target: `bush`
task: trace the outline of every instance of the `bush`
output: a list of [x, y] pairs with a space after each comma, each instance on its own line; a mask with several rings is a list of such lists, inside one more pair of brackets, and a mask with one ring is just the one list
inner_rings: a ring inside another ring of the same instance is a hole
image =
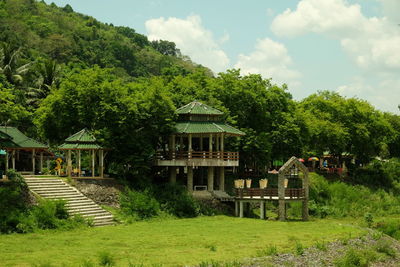
[[148, 191], [141, 192], [133, 190], [126, 188], [125, 191], [120, 194], [120, 203], [121, 211], [126, 215], [139, 218], [140, 219], [147, 219], [158, 215], [160, 208], [159, 203], [152, 196]]
[[168, 183], [161, 185], [155, 189], [155, 195], [157, 199], [160, 203], [163, 210], [169, 213], [178, 217], [195, 217], [199, 215], [200, 209], [198, 204], [191, 195], [187, 192], [186, 188], [180, 185]]
[[370, 263], [376, 261], [377, 259], [377, 253], [372, 250], [357, 250], [353, 248], [350, 248], [343, 257], [340, 258], [336, 260], [335, 265], [335, 266], [342, 267], [348, 267], [369, 266]]
[[21, 215], [27, 211], [29, 207], [28, 204], [28, 189], [25, 182], [21, 176], [13, 170], [9, 170], [8, 174], [11, 182], [2, 184], [0, 187], [0, 233], [9, 233], [15, 231], [19, 222]]
[[111, 267], [116, 265], [115, 260], [113, 256], [108, 252], [101, 252], [99, 255], [99, 265], [102, 266]]

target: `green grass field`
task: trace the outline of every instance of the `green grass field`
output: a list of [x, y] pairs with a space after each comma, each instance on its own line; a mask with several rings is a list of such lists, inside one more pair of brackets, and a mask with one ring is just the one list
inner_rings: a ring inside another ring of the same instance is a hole
[[328, 241], [340, 238], [356, 237], [364, 232], [358, 228], [337, 220], [318, 220], [307, 222], [289, 222], [263, 221], [256, 219], [244, 219], [222, 216], [202, 217], [191, 219], [180, 219], [158, 220], [134, 223], [130, 225], [123, 225], [65, 231], [45, 231], [40, 233], [0, 235], [0, 266], [38, 266], [47, 264], [53, 266], [79, 266], [87, 259], [97, 264], [100, 253], [105, 252], [114, 255], [117, 266], [128, 266], [129, 262], [133, 264], [162, 264], [166, 266], [196, 265], [203, 261], [231, 261], [256, 256], [257, 252], [265, 248], [269, 245], [276, 245], [279, 252], [293, 250], [296, 242], [300, 242], [305, 246], [311, 246], [318, 241]]

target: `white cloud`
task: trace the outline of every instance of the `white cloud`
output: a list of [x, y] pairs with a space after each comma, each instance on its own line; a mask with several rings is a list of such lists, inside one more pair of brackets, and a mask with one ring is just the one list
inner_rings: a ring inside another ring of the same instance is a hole
[[248, 55], [240, 54], [238, 57], [238, 61], [234, 67], [236, 68], [240, 68], [243, 74], [254, 73], [260, 74], [266, 78], [273, 78], [273, 80], [279, 83], [287, 83], [292, 86], [299, 85], [297, 80], [301, 75], [298, 71], [291, 69], [292, 61], [285, 46], [268, 38], [260, 40], [258, 40], [255, 46], [255, 50]]
[[[211, 32], [203, 27], [200, 16], [196, 15], [192, 15], [184, 19], [172, 17], [166, 19], [162, 17], [160, 18], [147, 20], [145, 24], [149, 40], [160, 40], [158, 39], [168, 40], [174, 42], [183, 54], [187, 55], [195, 62], [210, 68], [216, 72], [225, 71], [229, 64], [229, 58], [221, 48], [218, 43], [214, 38]], [[220, 41], [226, 41], [229, 39], [229, 35], [224, 35]]]
[[[400, 102], [393, 88], [399, 89], [400, 81], [398, 74], [400, 70], [400, 29], [398, 25], [400, 17], [400, 0], [380, 0], [384, 11], [384, 17], [366, 17], [361, 11], [360, 4], [350, 4], [345, 0], [301, 0], [295, 10], [288, 9], [274, 18], [270, 28], [276, 35], [284, 37], [293, 37], [310, 33], [322, 34], [330, 38], [338, 40], [343, 49], [363, 72], [362, 82], [355, 82], [350, 85], [340, 87], [340, 91], [349, 93], [355, 90], [359, 91], [358, 97], [367, 98], [378, 106], [383, 107], [380, 103], [386, 102], [388, 106], [393, 106], [394, 101]], [[367, 76], [374, 76], [379, 77], [379, 81], [372, 84], [377, 88], [370, 90], [372, 78]]]

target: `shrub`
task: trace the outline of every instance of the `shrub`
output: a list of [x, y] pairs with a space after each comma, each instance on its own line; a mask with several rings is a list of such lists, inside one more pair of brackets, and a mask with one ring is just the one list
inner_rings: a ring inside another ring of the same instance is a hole
[[372, 214], [368, 212], [369, 213], [365, 213], [364, 218], [365, 222], [367, 223], [368, 227], [372, 227], [371, 226], [373, 222], [373, 216]]
[[199, 206], [192, 196], [187, 192], [186, 188], [180, 185], [174, 184], [163, 184], [155, 189], [155, 195], [160, 203], [161, 204], [161, 208], [169, 213], [174, 215], [178, 217], [194, 217], [198, 216], [200, 211]]
[[377, 258], [377, 253], [371, 250], [357, 250], [353, 248], [350, 248], [343, 257], [340, 258], [335, 261], [335, 266], [342, 267], [352, 267], [363, 266], [367, 266], [372, 262], [374, 262]]
[[125, 191], [120, 194], [120, 203], [121, 211], [126, 215], [136, 217], [140, 219], [145, 219], [150, 218], [155, 216], [159, 213], [160, 207], [159, 203], [152, 196], [148, 191], [141, 192], [133, 190], [126, 188]]
[[304, 249], [303, 245], [299, 242], [297, 240], [295, 247], [295, 251], [296, 255], [300, 256], [303, 255], [304, 251]]
[[115, 260], [113, 256], [108, 252], [101, 252], [99, 255], [99, 265], [101, 266], [105, 266], [110, 267], [115, 266]]
[[0, 188], [0, 233], [7, 233], [15, 231], [22, 213], [25, 213], [28, 209], [28, 190], [25, 182], [21, 176], [13, 170], [9, 170], [8, 174], [9, 173], [11, 181], [10, 183], [4, 183]]
[[259, 251], [257, 251], [257, 257], [268, 256], [274, 256], [278, 254], [278, 251], [276, 246], [274, 245], [270, 245], [268, 246], [264, 249]]
[[375, 228], [376, 229], [384, 233], [385, 234], [390, 236], [398, 240], [400, 240], [400, 220], [398, 219], [387, 219], [389, 220], [377, 222], [374, 226]]
[[382, 253], [388, 256], [393, 258], [396, 257], [396, 251], [393, 247], [393, 242], [392, 242], [385, 238], [380, 238], [382, 239], [378, 240], [376, 246], [375, 244], [375, 249], [377, 252]]

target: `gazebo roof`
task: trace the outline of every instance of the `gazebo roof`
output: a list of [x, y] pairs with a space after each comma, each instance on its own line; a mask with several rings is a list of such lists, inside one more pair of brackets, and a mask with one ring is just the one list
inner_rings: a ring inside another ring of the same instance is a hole
[[219, 110], [202, 103], [197, 101], [194, 101], [190, 103], [177, 109], [176, 112], [179, 114], [200, 115], [223, 115], [223, 112]]
[[177, 133], [186, 134], [203, 134], [210, 133], [208, 134], [224, 133], [230, 135], [234, 135], [239, 136], [246, 135], [243, 132], [223, 122], [201, 121], [188, 121], [186, 122], [177, 122], [176, 126], [177, 132]]
[[60, 146], [59, 147], [60, 150], [89, 150], [96, 149], [94, 150], [103, 149], [103, 147], [102, 147], [98, 144], [96, 139], [88, 129], [85, 128], [80, 131], [76, 133], [65, 139], [65, 143]]
[[4, 147], [5, 148], [19, 148], [40, 149], [46, 149], [49, 147], [48, 146], [33, 139], [28, 137], [16, 128], [14, 127], [4, 126], [0, 126], [0, 146]]

